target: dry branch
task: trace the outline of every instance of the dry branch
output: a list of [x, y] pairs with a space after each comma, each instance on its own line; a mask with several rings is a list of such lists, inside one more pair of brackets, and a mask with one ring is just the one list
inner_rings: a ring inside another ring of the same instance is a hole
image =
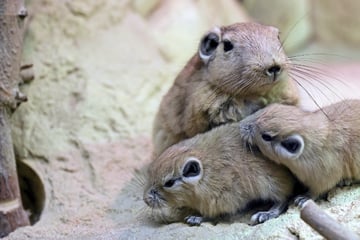
[[18, 181], [17, 173], [10, 128], [10, 113], [22, 102], [27, 98], [19, 92], [18, 86], [20, 81], [20, 65], [24, 27], [24, 20], [27, 15], [23, 0], [0, 0], [0, 237], [4, 237], [17, 228], [21, 226], [29, 225], [29, 219], [22, 206]]
[[360, 237], [353, 232], [349, 229], [342, 225], [323, 211], [313, 200], [310, 199], [300, 204], [299, 203], [300, 211], [300, 215], [301, 219], [311, 226], [315, 230], [327, 239], [332, 240], [360, 240]]

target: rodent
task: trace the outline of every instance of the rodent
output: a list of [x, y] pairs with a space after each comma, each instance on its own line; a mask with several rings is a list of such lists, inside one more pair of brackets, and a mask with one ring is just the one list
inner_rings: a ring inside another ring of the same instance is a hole
[[290, 198], [294, 189], [295, 179], [289, 170], [265, 158], [260, 158], [248, 150], [240, 135], [238, 123], [230, 123], [218, 127], [189, 139], [180, 142], [167, 148], [158, 158], [154, 159], [149, 165], [143, 197], [146, 204], [152, 208], [152, 213], [157, 210], [165, 216], [156, 217], [169, 222], [184, 221], [190, 225], [200, 225], [201, 221], [213, 220], [220, 216], [232, 215], [244, 209], [252, 200], [269, 200], [274, 203], [270, 210], [254, 214], [251, 218], [251, 224], [261, 223], [269, 219], [276, 217], [286, 210]]
[[310, 191], [304, 196], [316, 199], [324, 195], [332, 188], [343, 181], [360, 181], [360, 100], [344, 100], [342, 101], [325, 107], [314, 112], [306, 111], [294, 106], [289, 106], [278, 104], [272, 104], [248, 117], [244, 119], [240, 122], [240, 129], [243, 140], [259, 148], [262, 154], [277, 163], [286, 166]]
[[298, 89], [295, 83], [288, 75], [289, 66], [290, 62], [283, 49], [279, 36], [279, 30], [271, 26], [266, 26], [256, 23], [237, 23], [228, 26], [216, 27], [204, 35], [200, 42], [198, 51], [189, 61], [176, 78], [172, 86], [162, 100], [157, 114], [154, 121], [153, 132], [154, 158], [171, 145], [225, 123], [238, 121], [259, 109], [273, 102], [294, 105], [298, 104]]

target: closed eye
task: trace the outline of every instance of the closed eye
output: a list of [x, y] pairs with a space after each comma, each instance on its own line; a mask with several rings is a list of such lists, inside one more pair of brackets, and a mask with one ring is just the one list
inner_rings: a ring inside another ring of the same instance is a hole
[[175, 179], [171, 179], [167, 181], [166, 181], [164, 185], [164, 187], [169, 188], [171, 188], [174, 184], [176, 180]]
[[181, 181], [181, 178], [174, 178], [167, 180], [164, 184], [163, 186], [166, 188], [170, 188], [174, 186], [178, 181]]
[[263, 133], [261, 136], [264, 141], [268, 142], [273, 140], [274, 138], [274, 137], [267, 133]]

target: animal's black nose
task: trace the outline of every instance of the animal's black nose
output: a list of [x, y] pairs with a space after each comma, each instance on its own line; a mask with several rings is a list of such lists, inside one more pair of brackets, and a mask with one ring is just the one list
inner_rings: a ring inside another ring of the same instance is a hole
[[280, 73], [282, 69], [281, 66], [274, 64], [276, 65], [273, 65], [266, 70], [266, 74], [269, 76], [274, 78], [275, 79]]
[[158, 191], [155, 189], [151, 189], [150, 191], [150, 195], [154, 196], [154, 195], [158, 194]]

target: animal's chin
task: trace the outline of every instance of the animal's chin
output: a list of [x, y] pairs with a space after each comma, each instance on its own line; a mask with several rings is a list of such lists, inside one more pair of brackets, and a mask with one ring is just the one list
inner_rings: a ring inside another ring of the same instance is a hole
[[271, 81], [273, 85], [279, 82], [284, 81], [285, 81], [290, 78], [289, 73], [288, 75], [288, 71], [285, 70], [278, 75], [277, 76], [276, 78], [269, 77], [269, 81]]
[[260, 154], [261, 152], [258, 146], [254, 144], [247, 143], [246, 146], [247, 150], [251, 152], [253, 154]]
[[155, 209], [160, 209], [164, 206], [159, 202], [156, 202], [152, 201], [154, 202], [149, 202], [145, 201], [145, 202], [150, 208]]
[[254, 142], [253, 137], [252, 139], [251, 135], [246, 135], [248, 136], [244, 136], [243, 140], [244, 139], [247, 146], [252, 149], [257, 146], [256, 145]]
[[273, 81], [263, 77], [261, 79], [259, 76], [258, 81], [247, 84], [239, 83], [238, 86], [234, 87], [228, 87], [228, 91], [232, 91], [232, 95], [240, 95], [244, 97], [249, 97], [253, 98], [257, 96], [261, 96], [266, 95], [266, 93], [270, 91], [277, 83], [279, 80]]
[[158, 209], [162, 208], [165, 204], [164, 205], [160, 199], [156, 199], [149, 197], [147, 197], [143, 199], [147, 206], [148, 206], [153, 209]]

